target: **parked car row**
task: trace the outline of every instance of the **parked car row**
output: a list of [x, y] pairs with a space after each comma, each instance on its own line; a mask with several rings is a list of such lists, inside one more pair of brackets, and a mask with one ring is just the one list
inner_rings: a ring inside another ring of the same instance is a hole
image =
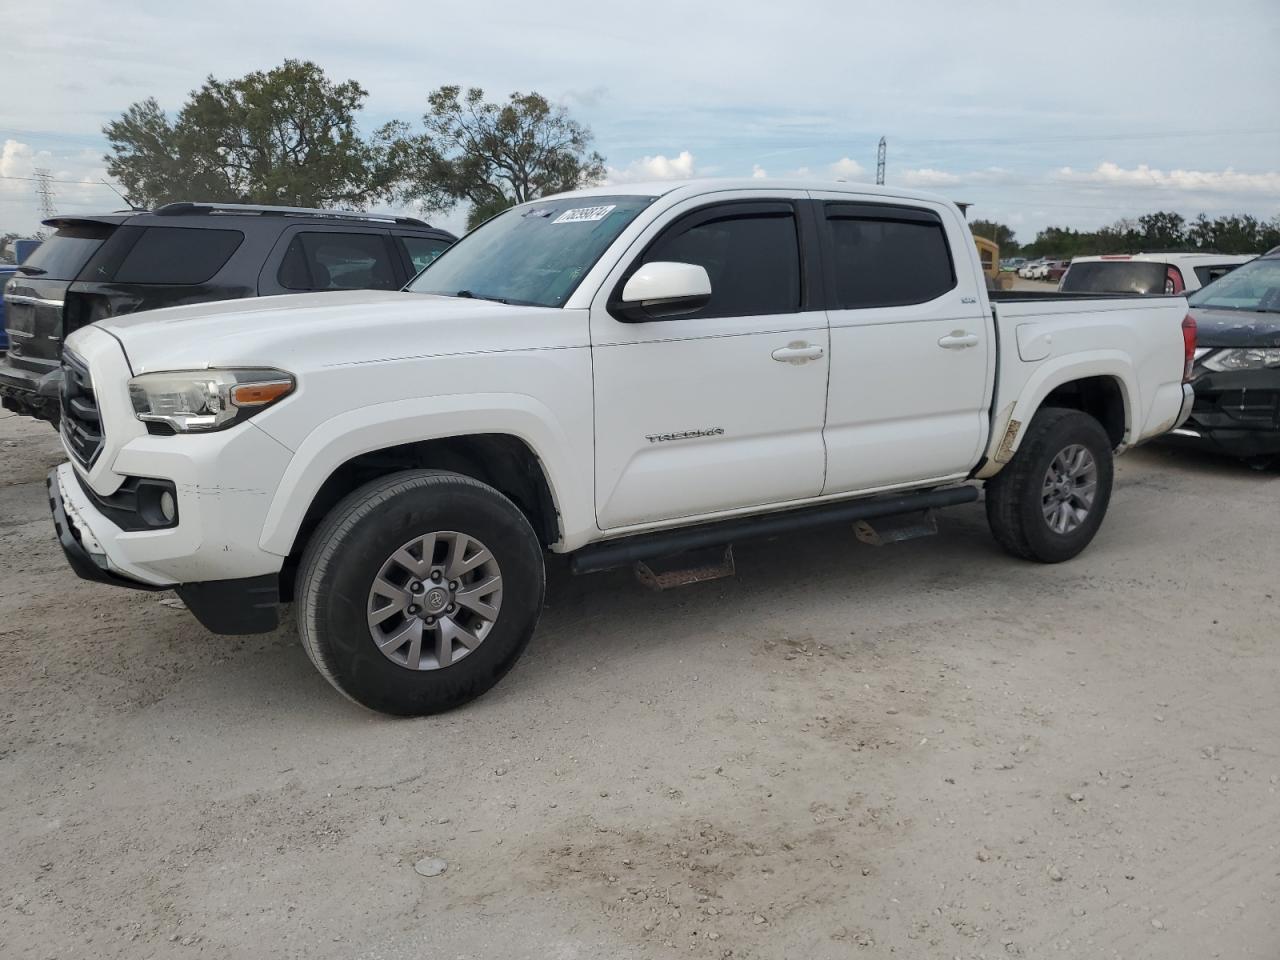
[[10, 347], [0, 366], [0, 403], [10, 410], [58, 423], [62, 344], [73, 331], [102, 319], [169, 306], [294, 293], [362, 289], [398, 290], [457, 238], [416, 218], [280, 207], [178, 202], [153, 211], [58, 217], [44, 222], [55, 231], [16, 270], [4, 289]]

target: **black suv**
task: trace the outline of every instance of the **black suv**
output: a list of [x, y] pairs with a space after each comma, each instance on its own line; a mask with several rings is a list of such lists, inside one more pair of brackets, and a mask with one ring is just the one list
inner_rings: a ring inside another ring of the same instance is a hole
[[456, 239], [453, 235], [414, 218], [296, 208], [208, 203], [173, 203], [151, 211], [122, 212], [97, 216], [62, 216], [43, 222], [54, 230], [4, 287], [10, 350], [0, 362], [0, 403], [6, 409], [58, 423], [61, 345], [66, 334], [105, 317], [182, 304], [301, 292], [356, 289], [399, 289]]

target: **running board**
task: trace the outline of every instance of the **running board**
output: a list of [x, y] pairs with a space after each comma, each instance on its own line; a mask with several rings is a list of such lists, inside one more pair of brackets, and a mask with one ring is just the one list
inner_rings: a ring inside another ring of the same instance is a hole
[[570, 570], [576, 574], [598, 572], [631, 565], [638, 561], [673, 555], [700, 548], [730, 544], [737, 541], [774, 536], [826, 525], [895, 516], [900, 514], [974, 502], [979, 499], [979, 489], [973, 486], [958, 486], [890, 496], [847, 501], [747, 517], [737, 517], [713, 523], [615, 539], [588, 545], [570, 554]]

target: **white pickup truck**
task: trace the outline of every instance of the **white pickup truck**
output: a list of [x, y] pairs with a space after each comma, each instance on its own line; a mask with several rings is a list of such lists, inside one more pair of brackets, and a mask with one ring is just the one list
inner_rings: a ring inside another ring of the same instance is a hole
[[532, 635], [543, 601], [545, 551], [567, 554], [575, 572], [607, 569], [818, 524], [895, 516], [979, 499], [982, 484], [993, 535], [1012, 554], [1046, 563], [1071, 559], [1091, 541], [1109, 504], [1114, 453], [1180, 425], [1192, 406], [1187, 380], [1196, 335], [1181, 297], [1104, 298], [1032, 293], [991, 304], [967, 225], [955, 205], [928, 194], [850, 184], [754, 181], [616, 185], [554, 196], [510, 209], [463, 238], [400, 292], [331, 293], [192, 305], [102, 321], [77, 331], [66, 341], [62, 433], [71, 461], [50, 472], [49, 494], [58, 534], [72, 567], [85, 578], [143, 589], [175, 588], [198, 619], [216, 633], [260, 632], [276, 627], [281, 603], [294, 602], [302, 642], [316, 666], [340, 692], [380, 712], [420, 715], [455, 707], [485, 692], [514, 664]]

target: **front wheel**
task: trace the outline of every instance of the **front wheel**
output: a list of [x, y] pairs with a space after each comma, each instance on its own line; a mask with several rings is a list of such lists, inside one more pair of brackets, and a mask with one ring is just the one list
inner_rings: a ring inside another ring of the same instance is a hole
[[298, 624], [303, 645], [316, 668], [341, 693], [373, 710], [398, 715], [426, 715], [457, 707], [485, 693], [513, 666], [533, 634], [543, 602], [544, 570], [540, 544], [525, 515], [499, 491], [460, 474], [419, 470], [396, 474], [361, 487], [338, 504], [310, 540], [299, 569]]
[[1107, 510], [1114, 477], [1114, 463], [1110, 439], [1096, 419], [1077, 410], [1050, 407], [1037, 411], [1015, 456], [986, 486], [986, 508], [989, 525], [997, 542], [1008, 552], [1019, 557], [1046, 563], [1064, 562], [1080, 553], [1093, 539]]

